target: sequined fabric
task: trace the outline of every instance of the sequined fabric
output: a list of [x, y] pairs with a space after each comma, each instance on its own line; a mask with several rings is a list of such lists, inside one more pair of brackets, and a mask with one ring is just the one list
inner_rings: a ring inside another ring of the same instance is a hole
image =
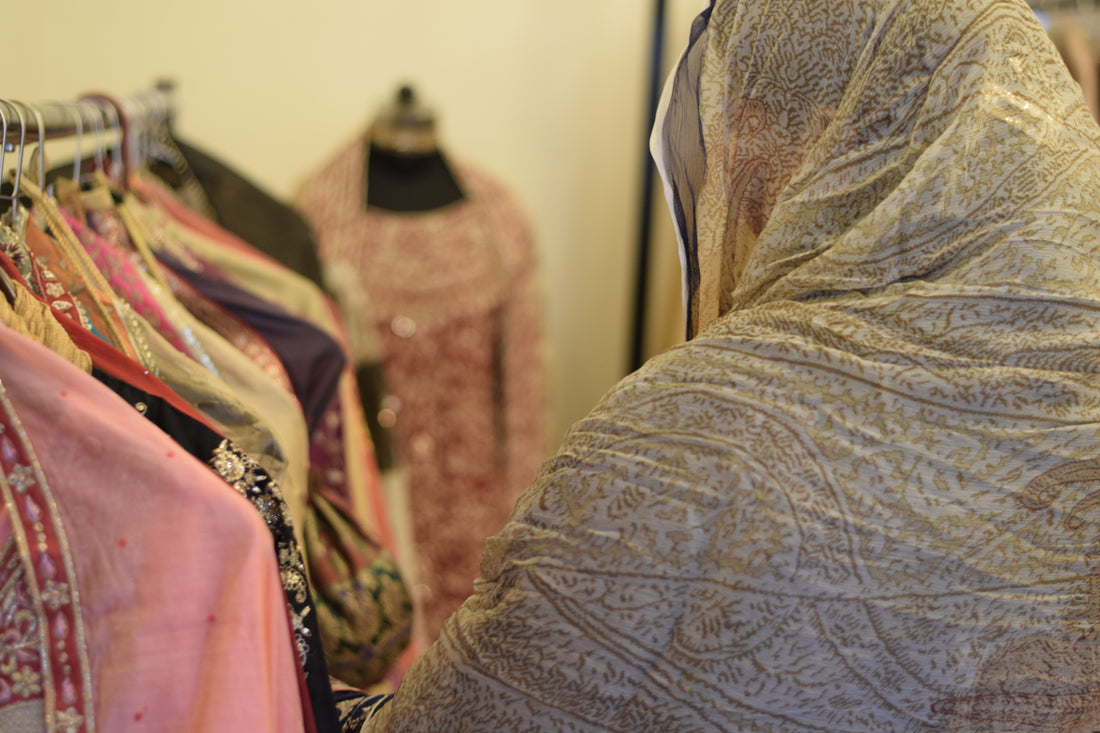
[[306, 604], [308, 589], [304, 566], [290, 527], [288, 509], [277, 488], [258, 464], [246, 454], [227, 440], [223, 440], [214, 451], [209, 463], [216, 473], [253, 504], [276, 538], [276, 548], [280, 561], [281, 575], [290, 605], [292, 624], [295, 632], [300, 660], [304, 667], [309, 651], [312, 631], [305, 626], [304, 619], [311, 611]]

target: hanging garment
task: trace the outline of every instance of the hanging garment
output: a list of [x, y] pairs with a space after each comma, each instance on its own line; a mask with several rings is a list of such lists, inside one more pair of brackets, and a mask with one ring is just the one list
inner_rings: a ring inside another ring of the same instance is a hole
[[[271, 531], [297, 647], [308, 705], [316, 731], [336, 731], [372, 700], [359, 690], [343, 690], [338, 711], [334, 702], [327, 670], [329, 653], [342, 677], [367, 684], [378, 681], [392, 666], [409, 638], [411, 606], [400, 574], [386, 550], [367, 541], [329, 502], [318, 508], [321, 497], [310, 495], [310, 515], [303, 521], [303, 531], [312, 546], [324, 548], [309, 566], [317, 580], [318, 595], [311, 594], [303, 560], [292, 532], [288, 508], [276, 483], [249, 455], [215, 432], [205, 417], [139, 365], [55, 310], [56, 318], [47, 311], [47, 317], [68, 329], [68, 336], [88, 351], [75, 353], [84, 358], [92, 354], [96, 367], [93, 374], [175, 441], [182, 449], [210, 466], [228, 485], [250, 500]], [[36, 321], [25, 321], [24, 329], [62, 347]], [[20, 280], [20, 274], [6, 257], [1, 261], [14, 281]], [[26, 308], [27, 290], [14, 289], [22, 308]], [[48, 306], [33, 300], [31, 305]]]
[[168, 317], [134, 265], [121, 249], [97, 234], [89, 227], [67, 212], [62, 212], [65, 223], [88, 254], [96, 268], [101, 272], [114, 292], [118, 294], [144, 319], [174, 347], [186, 356], [202, 361], [206, 356], [196, 342], [186, 343], [184, 337]]
[[[213, 394], [230, 392], [236, 400], [245, 404], [271, 432], [275, 446], [259, 452], [255, 443], [241, 441], [242, 448], [258, 459], [282, 487], [299, 533], [305, 512], [309, 465], [309, 446], [308, 429], [299, 401], [231, 343], [196, 318], [151, 273], [157, 265], [149, 262], [149, 271], [135, 270], [137, 277], [145, 277], [144, 292], [151, 293], [178, 331], [190, 335], [189, 347], [196, 358], [190, 363], [164, 351], [162, 345], [165, 341], [154, 325], [144, 318], [132, 325], [130, 332], [146, 331], [143, 342], [147, 348], [146, 364], [166, 378], [168, 371], [179, 368], [189, 371], [192, 377], [183, 383], [169, 381], [170, 385], [203, 411], [207, 411], [208, 399], [197, 403], [185, 391], [198, 380]], [[89, 196], [84, 201], [95, 232], [108, 244], [126, 251], [139, 252], [148, 251], [148, 235], [128, 212], [108, 196]], [[50, 201], [40, 197], [36, 207], [48, 215], [54, 208]], [[57, 238], [73, 237], [62, 220], [55, 228]], [[201, 365], [209, 374], [199, 374], [195, 367]], [[264, 458], [276, 452], [283, 460]], [[137, 203], [117, 203], [134, 208]], [[151, 352], [159, 352], [159, 356], [149, 357]], [[221, 411], [220, 405], [210, 409]]]
[[[510, 196], [491, 177], [470, 168], [458, 168], [458, 177], [465, 195], [464, 200], [430, 212], [394, 214], [364, 205], [365, 140], [359, 138], [304, 183], [297, 203], [314, 227], [328, 285], [343, 307], [352, 345], [380, 341], [388, 387], [399, 402], [399, 410], [393, 412], [399, 457], [408, 467], [408, 502], [415, 546], [417, 581], [424, 597], [425, 631], [429, 640], [472, 589], [483, 539], [503, 526], [517, 497], [544, 455], [545, 433], [541, 338], [534, 252], [527, 225]], [[372, 317], [363, 319], [353, 305], [361, 293], [370, 299]]]
[[[319, 617], [329, 670], [340, 679], [365, 687], [380, 681], [410, 640], [412, 607], [402, 576], [390, 553], [358, 525], [336, 491], [324, 485], [328, 472], [312, 472], [319, 463], [332, 471], [338, 460], [342, 468], [345, 448], [340, 432], [327, 441], [317, 440], [330, 426], [339, 432], [342, 427], [334, 389], [344, 363], [341, 349], [323, 332], [237, 287], [206, 262], [194, 272], [166, 252], [158, 257], [177, 274], [257, 329], [284, 357], [282, 364], [292, 367], [303, 397], [324, 389], [334, 411], [316, 420], [311, 448], [311, 483], [307, 501], [308, 509], [299, 520], [306, 547], [323, 549], [309, 563], [316, 597], [314, 623]], [[318, 462], [318, 451], [330, 442], [335, 443]]]
[[[371, 465], [371, 448], [358, 401], [335, 313], [317, 287], [237, 240], [227, 247], [161, 212], [153, 204], [138, 206], [135, 201], [130, 210], [137, 224], [148, 232], [160, 259], [177, 276], [242, 319], [278, 351], [311, 424], [309, 492], [301, 518], [294, 523], [303, 538], [329, 669], [343, 680], [365, 687], [382, 680], [409, 642], [414, 614], [407, 586], [389, 548], [394, 546], [388, 511], [382, 496], [377, 468]], [[164, 193], [147, 182], [139, 182], [138, 189], [156, 203]], [[275, 304], [260, 294], [280, 293], [281, 303]], [[207, 234], [225, 237], [223, 230], [210, 229]], [[274, 284], [269, 291], [255, 282]], [[356, 513], [356, 503], [367, 511]]]
[[162, 273], [172, 293], [188, 311], [231, 343], [267, 374], [287, 393], [294, 394], [294, 389], [286, 368], [276, 353], [257, 331], [235, 314], [205, 296], [167, 268], [162, 268]]
[[264, 521], [271, 534], [294, 636], [296, 651], [306, 684], [312, 712], [318, 731], [335, 731], [339, 729], [326, 661], [322, 647], [317, 608], [307, 578], [305, 563], [292, 529], [289, 510], [278, 486], [258, 463], [233, 443], [164, 400], [125, 380], [97, 371], [96, 378], [129, 403], [138, 406], [140, 412], [190, 454], [210, 466], [226, 483], [251, 502]]
[[[233, 387], [214, 374], [218, 369], [206, 348], [192, 337], [187, 344], [197, 360], [179, 358], [180, 352], [126, 302], [115, 293], [66, 223], [56, 204], [31, 183], [24, 180], [23, 189], [35, 202], [34, 215], [43, 220], [51, 235], [34, 226], [27, 226], [22, 236], [0, 227], [0, 239], [13, 257], [8, 261], [30, 263], [11, 275], [16, 278], [27, 272], [34, 290], [68, 315], [85, 323], [84, 314], [99, 314], [91, 320], [92, 330], [171, 385], [187, 401], [217, 423], [220, 430], [257, 459], [285, 488], [292, 511], [303, 512], [305, 476], [309, 467], [304, 465], [306, 449], [303, 425], [300, 454], [296, 459], [297, 426], [302, 423], [299, 409], [280, 395], [272, 395], [265, 378], [256, 376], [255, 368], [220, 339], [210, 339], [209, 344], [223, 361], [221, 370], [235, 381]], [[170, 317], [189, 323], [192, 319], [178, 304], [165, 300], [158, 305], [173, 312]], [[64, 294], [75, 295], [79, 308], [69, 308]], [[251, 398], [256, 406], [241, 401], [258, 392], [259, 398]], [[274, 428], [267, 427], [273, 414], [277, 422]], [[155, 284], [145, 282], [145, 293]]]
[[[78, 365], [87, 360], [87, 371], [129, 404], [186, 452], [209, 466], [224, 482], [250, 501], [272, 534], [274, 553], [277, 558], [300, 667], [298, 675], [309, 699], [305, 709], [319, 732], [340, 730], [319, 634], [319, 616], [310, 592], [304, 564], [290, 524], [290, 513], [277, 483], [254, 459], [216, 431], [210, 421], [149, 371], [44, 302], [35, 300], [25, 288], [14, 287], [17, 298], [10, 313], [22, 314], [22, 320], [4, 318], [5, 323], [24, 324], [20, 331], [36, 336], [40, 342], [63, 354], [75, 347], [81, 359], [67, 358]], [[0, 262], [9, 272], [13, 284], [22, 284], [21, 278], [7, 258], [0, 258]], [[61, 337], [51, 334], [50, 327], [60, 332]]]
[[294, 317], [276, 302], [262, 299], [237, 286], [214, 266], [199, 259], [200, 267], [193, 270], [166, 251], [157, 258], [204, 296], [233, 313], [259, 334], [277, 353], [289, 377], [311, 433], [316, 430], [326, 409], [337, 392], [339, 380], [345, 364], [343, 349], [331, 336], [309, 322]]
[[[182, 205], [161, 188], [145, 180], [138, 180], [138, 190], [154, 204], [134, 211], [150, 229], [158, 229], [170, 235], [157, 241], [180, 262], [191, 262], [197, 270], [209, 264], [254, 295], [269, 299], [277, 293], [279, 305], [324, 331], [342, 345], [346, 340], [342, 333], [343, 325], [329, 298], [313, 284]], [[346, 484], [339, 493], [354, 506], [357, 515], [387, 546], [391, 546], [392, 532], [384, 505], [369, 437], [362, 432], [352, 409], [341, 403], [345, 431], [347, 467]], [[336, 391], [343, 395], [354, 388], [354, 375], [348, 362]]]
[[[5, 325], [19, 333], [38, 342], [87, 373], [92, 370], [92, 359], [89, 353], [77, 345], [69, 335], [64, 324], [72, 322], [43, 300], [35, 298], [19, 277], [9, 274], [6, 269], [0, 268], [0, 278], [6, 281], [10, 294], [6, 304], [0, 301], [0, 319]], [[10, 260], [0, 253], [0, 258], [6, 267], [11, 267]], [[100, 338], [89, 335], [90, 337], [106, 344]], [[74, 330], [82, 330], [80, 326], [73, 325]], [[25, 286], [17, 288], [17, 282]]]
[[320, 287], [324, 287], [319, 259], [309, 226], [296, 210], [275, 198], [219, 159], [192, 144], [176, 139], [175, 143], [213, 210], [214, 220], [223, 227]]
[[[110, 285], [87, 258], [81, 258], [75, 246], [65, 249], [62, 242], [55, 240], [35, 226], [28, 226], [22, 235], [5, 227], [0, 236], [3, 240], [4, 251], [36, 294], [45, 299], [68, 316], [75, 319], [114, 345], [129, 356], [144, 360], [148, 358], [147, 350], [138, 333], [131, 332], [128, 315], [123, 305], [110, 291]], [[30, 212], [24, 211], [22, 217], [30, 217]]]
[[[337, 731], [370, 703], [370, 697], [354, 690], [342, 691], [339, 711], [334, 702], [326, 667], [330, 647], [339, 670], [354, 679], [371, 672], [368, 683], [376, 681], [394, 662], [408, 638], [410, 605], [398, 570], [385, 551], [362, 540], [346, 527], [348, 521], [333, 517], [334, 508], [316, 509], [317, 497], [311, 497], [310, 513], [324, 515], [319, 521], [309, 516], [303, 528], [312, 545], [326, 549], [310, 566], [318, 577], [318, 600], [312, 598], [304, 564], [289, 522], [289, 513], [277, 484], [250, 456], [217, 434], [205, 418], [149, 372], [64, 315], [33, 299], [25, 289], [16, 287], [13, 291], [23, 319], [4, 311], [5, 320], [60, 350], [71, 349], [74, 341], [87, 351], [76, 351], [68, 357], [90, 369], [95, 361], [94, 375], [176, 442], [186, 452], [207, 464], [220, 478], [252, 503], [271, 531], [300, 662], [300, 674], [316, 731]], [[7, 257], [0, 259], [13, 283], [22, 279]], [[319, 533], [338, 533], [337, 540], [313, 541]], [[396, 618], [384, 614], [397, 609], [402, 615]], [[35, 319], [27, 320], [27, 311], [34, 308]], [[51, 324], [60, 336], [50, 335]]]
[[[312, 456], [293, 439], [297, 423], [306, 448], [306, 415], [345, 451], [329, 450], [344, 463], [324, 472], [329, 484], [337, 483], [336, 474], [350, 475], [343, 486], [369, 479], [369, 446], [353, 442], [366, 432], [341, 424], [342, 384], [352, 377], [337, 336], [299, 329], [289, 336], [273, 318], [263, 325], [265, 333], [280, 345], [286, 364], [248, 322], [165, 271], [153, 256], [149, 240], [161, 233], [140, 218], [144, 205], [97, 174], [91, 188], [67, 187], [64, 207], [28, 180], [19, 191], [33, 203], [29, 212], [17, 204], [8, 220], [22, 227], [19, 232], [0, 226], [3, 295], [13, 308], [0, 319], [11, 328], [40, 339], [92, 373], [183, 451], [206, 465], [228, 493], [243, 496], [268, 530], [286, 603], [247, 621], [270, 630], [282, 621], [289, 628], [298, 663], [268, 675], [272, 681], [288, 680], [299, 690], [297, 723], [287, 726], [272, 709], [267, 720], [221, 720], [200, 710], [162, 727], [334, 731], [372, 704], [362, 693], [341, 688], [340, 709], [335, 706], [322, 641], [335, 642], [349, 673], [369, 669], [372, 683], [390, 668], [409, 636], [411, 608], [400, 573], [384, 548], [372, 542], [334, 500], [318, 510], [322, 495], [314, 496]], [[17, 670], [11, 680], [22, 697], [40, 696], [46, 707], [6, 706], [11, 697], [0, 684], [0, 728], [40, 728], [39, 718], [66, 730], [91, 730], [94, 718], [80, 707], [55, 712], [56, 692], [70, 708], [82, 691], [73, 687], [64, 639], [72, 615], [56, 618], [57, 658], [47, 659], [53, 643], [47, 638], [36, 668]], [[320, 554], [308, 567], [324, 574], [317, 603], [312, 597], [295, 528], [306, 533]], [[120, 637], [126, 624], [114, 619], [107, 633], [122, 653], [133, 648]], [[291, 503], [306, 502], [292, 525], [292, 511], [274, 474], [286, 476]], [[36, 684], [33, 674], [50, 674], [50, 663], [65, 670], [51, 685]], [[50, 583], [58, 574], [51, 554], [38, 569]], [[161, 728], [160, 717], [141, 711], [133, 718]], [[47, 606], [66, 604], [50, 585], [46, 585]], [[34, 522], [42, 511], [28, 500], [20, 506]], [[143, 578], [120, 567], [119, 579], [137, 583]], [[50, 305], [20, 288], [25, 278]], [[40, 523], [34, 525], [41, 552], [46, 552]], [[156, 689], [143, 698], [153, 706], [160, 697]], [[330, 320], [336, 311], [327, 304], [319, 309]], [[225, 436], [242, 435], [247, 450]], [[10, 459], [16, 448], [4, 443], [4, 457]], [[214, 522], [215, 527], [231, 533], [230, 523]], [[162, 568], [150, 563], [140, 569], [160, 573]], [[240, 583], [245, 592], [254, 582], [248, 577]], [[103, 702], [94, 690], [85, 701]], [[285, 313], [292, 328], [304, 325]], [[243, 565], [222, 563], [230, 573]], [[261, 663], [279, 665], [274, 654]], [[320, 635], [326, 624], [338, 633]], [[182, 684], [180, 696], [196, 688]], [[187, 295], [189, 308], [174, 293]], [[121, 730], [116, 719], [107, 727]]]
[[45, 730], [45, 721], [69, 731], [154, 729], [164, 731], [227, 730], [305, 731], [293, 638], [270, 536], [254, 507], [104, 386], [57, 355], [6, 327], [0, 327], [0, 412], [3, 416], [2, 486], [6, 510], [3, 533], [6, 660], [0, 673], [0, 727]]
[[486, 543], [478, 588], [364, 731], [1092, 731], [1100, 727], [1100, 570], [1096, 563], [1100, 428], [1100, 131], [1039, 22], [1023, 0], [717, 0], [698, 20], [671, 83], [654, 138], [683, 239], [692, 340], [653, 359], [615, 387], [570, 433], [518, 503], [510, 524]]

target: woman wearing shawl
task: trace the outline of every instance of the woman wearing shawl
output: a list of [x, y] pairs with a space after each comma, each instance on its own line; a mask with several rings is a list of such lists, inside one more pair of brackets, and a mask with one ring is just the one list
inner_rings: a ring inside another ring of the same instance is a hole
[[670, 85], [654, 138], [683, 243], [690, 339], [618, 384], [570, 433], [518, 504], [511, 520], [486, 546], [477, 590], [364, 730], [485, 731], [1088, 731], [1100, 728], [1100, 374], [1100, 133], [1049, 39], [1022, 0], [719, 0], [700, 16]]

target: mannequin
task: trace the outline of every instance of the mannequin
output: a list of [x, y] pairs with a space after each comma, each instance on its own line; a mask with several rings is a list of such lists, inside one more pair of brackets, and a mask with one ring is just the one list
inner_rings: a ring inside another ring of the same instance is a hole
[[[348, 319], [351, 347], [370, 428], [393, 436], [394, 457], [408, 481], [388, 494], [408, 540], [400, 556], [412, 559], [425, 641], [434, 640], [442, 623], [473, 590], [484, 540], [504, 525], [517, 497], [545, 455], [539, 309], [535, 250], [524, 212], [505, 186], [476, 166], [441, 152], [433, 115], [418, 103], [412, 89], [404, 86], [362, 133], [322, 164], [304, 181], [297, 203], [315, 228], [327, 280]], [[387, 386], [372, 405], [370, 383], [377, 381]]]
[[368, 133], [370, 143], [365, 162], [366, 188], [366, 205], [394, 212], [422, 212], [440, 208], [463, 199], [464, 195], [453, 173], [437, 145], [434, 114], [419, 103], [411, 86], [400, 87], [394, 106], [385, 109], [371, 126]]

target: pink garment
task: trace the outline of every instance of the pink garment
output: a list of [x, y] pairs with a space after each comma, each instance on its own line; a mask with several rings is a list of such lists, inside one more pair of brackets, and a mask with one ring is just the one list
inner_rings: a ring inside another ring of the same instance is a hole
[[443, 621], [472, 593], [484, 541], [504, 526], [517, 496], [529, 483], [546, 450], [541, 326], [535, 255], [527, 223], [511, 196], [488, 175], [464, 166], [457, 171], [466, 199], [432, 212], [396, 214], [365, 206], [364, 169], [365, 143], [360, 138], [307, 180], [297, 203], [314, 228], [326, 273], [347, 274], [351, 282], [330, 282], [340, 300], [342, 289], [365, 292], [372, 308], [368, 318], [345, 302], [344, 314], [353, 344], [381, 340], [387, 386], [400, 401], [395, 427], [400, 455], [409, 468], [409, 503], [427, 638], [434, 639]]
[[183, 339], [146, 286], [134, 263], [129, 260], [120, 248], [68, 213], [62, 211], [65, 221], [93, 261], [98, 270], [104, 275], [114, 292], [126, 301], [140, 315], [147, 321], [174, 347], [186, 356], [190, 354]]
[[[0, 402], [6, 422], [4, 436], [27, 448], [21, 458], [4, 442], [7, 526], [0, 526], [0, 544], [11, 536], [12, 518], [33, 544], [50, 517], [57, 520], [63, 563], [55, 558], [45, 570], [37, 560], [43, 608], [71, 601], [84, 625], [80, 656], [71, 649], [67, 658], [77, 676], [76, 661], [85, 657], [96, 731], [302, 731], [305, 727], [292, 633], [271, 540], [263, 521], [250, 503], [103, 385], [42, 346], [5, 327], [0, 327], [0, 381], [8, 403]], [[51, 686], [57, 709], [79, 694], [60, 680]], [[24, 508], [27, 485], [45, 496], [30, 512]], [[67, 563], [69, 592], [54, 582]], [[74, 628], [69, 626], [50, 619], [52, 634]], [[0, 698], [0, 722], [11, 711]], [[86, 720], [73, 730], [92, 730]]]

